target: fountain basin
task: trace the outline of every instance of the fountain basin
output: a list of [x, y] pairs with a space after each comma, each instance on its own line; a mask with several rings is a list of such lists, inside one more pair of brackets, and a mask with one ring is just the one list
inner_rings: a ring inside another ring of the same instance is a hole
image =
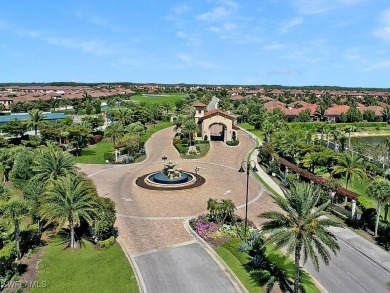
[[188, 173], [183, 171], [182, 173], [181, 171], [181, 177], [173, 178], [171, 179], [166, 175], [161, 172], [154, 173], [148, 176], [147, 179], [148, 180], [155, 183], [162, 184], [181, 184], [186, 183], [194, 179], [194, 176]]

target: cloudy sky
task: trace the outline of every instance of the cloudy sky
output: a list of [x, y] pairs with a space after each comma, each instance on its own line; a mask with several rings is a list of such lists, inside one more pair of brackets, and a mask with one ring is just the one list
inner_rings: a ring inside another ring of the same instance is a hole
[[390, 87], [390, 0], [193, 0], [183, 1], [107, 0], [27, 1], [3, 1], [0, 13], [0, 82], [44, 82], [59, 81], [104, 82], [126, 81], [131, 82], [233, 84], [328, 85], [364, 87]]

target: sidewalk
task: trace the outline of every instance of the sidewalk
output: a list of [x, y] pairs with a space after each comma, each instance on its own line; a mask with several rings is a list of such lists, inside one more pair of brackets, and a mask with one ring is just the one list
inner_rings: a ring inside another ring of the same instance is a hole
[[[386, 251], [380, 247], [367, 240], [361, 236], [351, 230], [347, 228], [339, 227], [333, 227], [328, 229], [339, 239], [381, 267], [386, 270], [390, 273], [390, 253]], [[257, 174], [277, 193], [283, 197], [283, 193], [279, 185], [274, 182], [271, 177], [267, 174], [259, 167]], [[252, 153], [250, 159], [257, 162], [257, 158], [258, 150]], [[251, 133], [241, 128], [244, 131], [250, 135], [254, 140], [259, 139]]]

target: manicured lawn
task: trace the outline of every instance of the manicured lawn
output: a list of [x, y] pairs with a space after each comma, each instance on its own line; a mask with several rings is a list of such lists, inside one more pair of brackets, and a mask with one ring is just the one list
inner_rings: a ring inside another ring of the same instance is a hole
[[176, 108], [175, 107], [175, 103], [180, 100], [183, 96], [183, 95], [178, 94], [175, 94], [171, 95], [138, 95], [131, 97], [131, 100], [141, 103], [142, 102], [146, 103], [147, 105], [165, 102], [169, 103], [172, 109]]
[[93, 164], [104, 164], [105, 162], [104, 157], [104, 153], [113, 151], [113, 144], [108, 142], [100, 142], [98, 143], [90, 146], [83, 150], [82, 151], [80, 156], [75, 158], [76, 163]]
[[238, 125], [243, 128], [257, 136], [260, 140], [263, 140], [264, 138], [264, 132], [260, 130], [254, 128], [254, 126], [248, 123], [239, 123]]
[[45, 252], [39, 265], [38, 276], [38, 283], [46, 282], [47, 288], [34, 288], [31, 292], [47, 292], [56, 293], [71, 292], [75, 293], [94, 292], [139, 292], [137, 282], [131, 267], [126, 257], [118, 244], [106, 249], [98, 250], [90, 243], [87, 241], [85, 247], [74, 251], [67, 249], [65, 251], [59, 241], [59, 238], [55, 238], [46, 248]]
[[[147, 130], [146, 131], [144, 135], [142, 135], [141, 140], [142, 142], [146, 142], [149, 139], [151, 135], [159, 131], [168, 127], [172, 126], [172, 123], [170, 122], [161, 122], [155, 125], [149, 125]], [[172, 137], [174, 135], [173, 131], [172, 133]]]
[[249, 292], [261, 292], [262, 289], [251, 276], [249, 272], [245, 269], [243, 265], [228, 249], [222, 246], [217, 248], [217, 252], [220, 257], [221, 257], [234, 273], [242, 283]]
[[209, 151], [210, 145], [209, 143], [199, 143], [195, 145], [199, 148], [200, 152], [200, 154], [198, 155], [186, 155], [182, 153], [180, 153], [180, 157], [184, 159], [198, 159], [203, 157], [207, 155], [208, 151]]

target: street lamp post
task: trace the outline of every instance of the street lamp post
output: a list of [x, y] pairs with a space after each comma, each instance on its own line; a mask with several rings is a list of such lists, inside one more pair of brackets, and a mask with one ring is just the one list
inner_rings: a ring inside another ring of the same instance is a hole
[[[238, 172], [243, 173], [245, 172], [245, 167], [246, 169], [247, 178], [246, 183], [246, 195], [245, 214], [245, 220], [244, 233], [245, 241], [247, 238], [247, 234], [248, 210], [248, 206], [249, 186], [249, 178], [250, 170], [252, 169], [253, 172], [257, 172], [258, 170], [256, 166], [256, 162], [253, 160], [249, 161], [243, 161], [239, 170], [238, 171]], [[252, 165], [253, 162], [253, 167]]]
[[200, 170], [199, 167], [195, 167], [196, 181], [197, 183], [198, 179], [198, 176], [197, 172]]
[[162, 159], [165, 165], [165, 161], [167, 160], [167, 158], [164, 154], [162, 158]]

